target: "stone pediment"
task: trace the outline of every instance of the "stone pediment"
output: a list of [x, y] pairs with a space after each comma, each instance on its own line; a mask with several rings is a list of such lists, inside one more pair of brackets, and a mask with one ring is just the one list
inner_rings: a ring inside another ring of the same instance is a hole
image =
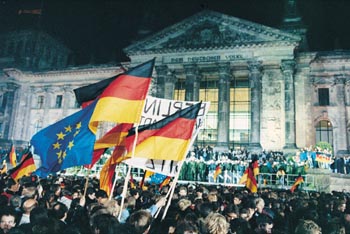
[[258, 24], [241, 19], [216, 12], [206, 10], [184, 20], [134, 44], [123, 50], [129, 55], [139, 54], [160, 53], [187, 51], [191, 51], [215, 49], [223, 49], [239, 47], [250, 47], [266, 45], [286, 45], [297, 44], [301, 39], [300, 37], [280, 30]]

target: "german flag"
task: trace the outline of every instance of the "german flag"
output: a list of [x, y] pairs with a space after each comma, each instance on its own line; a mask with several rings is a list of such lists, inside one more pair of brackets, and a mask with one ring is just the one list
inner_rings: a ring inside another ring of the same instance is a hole
[[17, 158], [15, 148], [15, 147], [12, 143], [10, 151], [8, 155], [9, 155], [9, 159], [10, 163], [13, 167], [16, 167], [17, 163]]
[[214, 181], [216, 181], [218, 175], [219, 176], [221, 174], [222, 170], [220, 165], [218, 164], [216, 167], [213, 177]]
[[251, 162], [245, 171], [239, 182], [241, 184], [245, 184], [245, 187], [251, 191], [249, 192], [256, 193], [257, 191], [258, 185], [255, 177], [254, 170], [256, 171], [257, 161], [255, 160], [252, 162]]
[[[201, 107], [201, 102], [198, 103], [178, 111], [171, 115], [155, 123], [139, 127], [138, 131], [135, 127], [131, 129], [125, 141], [126, 148], [128, 153], [123, 159], [129, 158], [133, 156], [135, 157], [152, 159], [180, 161], [186, 156], [189, 144], [190, 144], [193, 130], [196, 122], [196, 118]], [[136, 140], [134, 156], [132, 154], [135, 139]]]
[[111, 158], [109, 158], [104, 165], [100, 172], [100, 189], [106, 191], [109, 197], [110, 196], [112, 192], [113, 180], [114, 175], [116, 166], [118, 164], [115, 164], [111, 163]]
[[90, 120], [90, 128], [93, 132], [97, 131], [98, 122], [105, 121], [119, 123], [139, 123], [140, 121], [142, 110], [148, 91], [151, 82], [151, 78], [155, 61], [155, 59], [153, 59], [129, 70], [126, 72], [120, 75], [109, 84], [103, 91], [99, 97], [93, 114]]
[[130, 188], [132, 189], [136, 189], [136, 184], [132, 174], [131, 173], [129, 181], [130, 183]]
[[[106, 151], [107, 149], [111, 147], [116, 146], [118, 151], [118, 147], [121, 146], [125, 145], [124, 142], [125, 138], [128, 133], [128, 130], [134, 125], [130, 124], [119, 124], [106, 133], [104, 136], [95, 142], [93, 155], [91, 164], [87, 165], [85, 165], [86, 168], [90, 168], [90, 170], [93, 166], [101, 157]], [[124, 149], [123, 147], [123, 151], [125, 151]], [[120, 153], [117, 154], [120, 155]]]
[[140, 187], [142, 190], [146, 190], [146, 187], [144, 186], [145, 182], [146, 179], [150, 177], [154, 174], [155, 174], [155, 173], [151, 171], [145, 170], [144, 173], [142, 180], [140, 182]]
[[133, 127], [133, 124], [119, 124], [113, 128], [109, 131], [101, 138], [95, 142], [94, 149], [94, 150], [99, 149], [109, 148], [115, 146], [120, 145], [124, 145], [123, 141], [127, 135], [129, 130]]
[[17, 180], [23, 177], [23, 176], [27, 176], [31, 174], [32, 172], [36, 170], [36, 168], [33, 157], [32, 153], [29, 150], [27, 153], [23, 155], [21, 162], [17, 166], [13, 168], [8, 171], [9, 175], [15, 180]]
[[253, 172], [254, 176], [260, 175], [259, 174], [259, 167], [258, 160], [253, 160], [252, 164]]
[[302, 176], [300, 174], [296, 179], [294, 183], [290, 189], [291, 192], [293, 193], [298, 187], [301, 183], [304, 183], [304, 180]]
[[165, 186], [169, 184], [171, 179], [171, 178], [172, 177], [168, 176], [160, 183], [159, 187], [159, 191]]

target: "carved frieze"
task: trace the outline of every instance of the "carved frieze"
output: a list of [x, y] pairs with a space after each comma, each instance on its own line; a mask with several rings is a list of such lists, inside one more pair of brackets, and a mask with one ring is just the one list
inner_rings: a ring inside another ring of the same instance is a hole
[[297, 45], [301, 39], [299, 36], [291, 34], [275, 29], [254, 23], [216, 12], [206, 10], [184, 20], [159, 32], [124, 49], [125, 53], [129, 55], [144, 54], [158, 52], [187, 51], [192, 51], [206, 49], [221, 48], [225, 49], [243, 46], [255, 47], [256, 46], [266, 45], [270, 46], [275, 45]]

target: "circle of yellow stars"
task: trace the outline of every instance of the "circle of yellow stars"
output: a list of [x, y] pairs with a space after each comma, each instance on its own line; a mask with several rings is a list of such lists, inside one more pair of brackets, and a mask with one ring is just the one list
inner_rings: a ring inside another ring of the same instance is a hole
[[[79, 134], [81, 127], [81, 122], [79, 122], [73, 127], [69, 125], [63, 128], [65, 129], [56, 134], [57, 138], [57, 141], [52, 145], [54, 150], [56, 151], [56, 154], [58, 159], [58, 163], [61, 164], [67, 155], [68, 151], [72, 149], [74, 146], [74, 138]], [[72, 139], [66, 139], [70, 137]], [[73, 133], [74, 129], [76, 131]], [[67, 143], [68, 140], [68, 145]]]

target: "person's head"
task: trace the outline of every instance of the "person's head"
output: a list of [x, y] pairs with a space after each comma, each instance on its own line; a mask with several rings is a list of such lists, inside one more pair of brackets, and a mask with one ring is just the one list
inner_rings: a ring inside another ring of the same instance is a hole
[[235, 205], [231, 203], [229, 204], [228, 204], [224, 210], [224, 214], [228, 222], [231, 222], [229, 221], [235, 219], [239, 217], [239, 210], [238, 206]]
[[87, 198], [91, 200], [95, 200], [96, 198], [96, 193], [94, 188], [90, 187], [88, 189], [87, 187], [86, 196]]
[[95, 195], [96, 195], [97, 202], [100, 204], [105, 204], [103, 203], [107, 202], [108, 198], [108, 196], [106, 192], [106, 191], [100, 189], [100, 190], [97, 191]]
[[265, 205], [264, 199], [263, 199], [259, 197], [259, 198], [254, 199], [255, 204], [256, 208], [256, 211], [260, 213], [262, 213], [263, 209]]
[[131, 189], [130, 192], [131, 197], [132, 196], [137, 200], [140, 196], [139, 190], [137, 189]]
[[273, 223], [272, 219], [266, 215], [262, 214], [256, 218], [257, 228], [259, 232], [265, 233], [269, 234], [272, 233]]
[[103, 205], [103, 206], [107, 211], [110, 214], [116, 217], [118, 216], [116, 215], [118, 215], [120, 211], [120, 207], [118, 203], [115, 199], [110, 199], [112, 200], [107, 200]]
[[128, 220], [128, 224], [132, 226], [134, 229], [136, 233], [134, 234], [144, 234], [148, 233], [149, 230], [152, 222], [152, 216], [150, 212], [145, 210], [139, 210], [137, 211], [132, 213], [129, 218]]
[[206, 217], [205, 221], [205, 225], [207, 229], [209, 234], [227, 234], [230, 226], [225, 217], [222, 215], [218, 213], [211, 213]]
[[52, 185], [51, 185], [50, 189], [54, 194], [57, 198], [61, 196], [62, 189], [60, 185], [61, 184], [54, 184]]
[[197, 234], [199, 233], [198, 228], [195, 224], [183, 221], [178, 223], [175, 230], [175, 234]]
[[233, 203], [236, 205], [240, 205], [242, 202], [242, 198], [243, 198], [242, 194], [237, 194], [239, 193], [233, 195]]
[[51, 211], [52, 217], [56, 218], [56, 219], [64, 221], [66, 219], [67, 215], [68, 209], [66, 205], [60, 202], [56, 202], [58, 203], [54, 204]]
[[37, 187], [23, 187], [22, 191], [21, 193], [22, 197], [29, 198], [37, 198], [38, 196], [38, 192], [36, 188]]
[[46, 208], [42, 207], [34, 207], [30, 213], [30, 223], [33, 225], [37, 224], [46, 223], [48, 222], [48, 210]]
[[314, 221], [310, 220], [300, 220], [296, 228], [294, 233], [297, 234], [321, 234], [321, 230], [320, 226], [317, 225]]
[[187, 188], [185, 186], [181, 186], [179, 189], [178, 195], [181, 197], [186, 197], [187, 195]]
[[113, 234], [118, 232], [114, 231], [118, 229], [118, 225], [119, 223], [116, 217], [112, 215], [108, 214], [102, 214], [95, 216], [92, 221], [92, 225], [93, 233], [96, 234]]
[[340, 200], [336, 202], [336, 209], [341, 212], [345, 212], [346, 208], [346, 201], [344, 200]]
[[14, 208], [10, 207], [6, 207], [4, 210], [3, 208], [1, 212], [0, 223], [0, 227], [4, 233], [8, 233], [11, 228], [15, 227], [16, 223], [16, 212]]
[[22, 204], [22, 200], [20, 196], [18, 195], [13, 195], [10, 199], [9, 201], [11, 206], [15, 208], [20, 208]]
[[6, 185], [8, 190], [12, 191], [13, 192], [18, 192], [20, 187], [20, 184], [14, 180], [14, 179], [10, 177], [7, 181], [7, 184]]
[[23, 204], [22, 209], [25, 214], [30, 214], [31, 211], [36, 207], [37, 207], [38, 204], [36, 200], [34, 199], [27, 199]]

